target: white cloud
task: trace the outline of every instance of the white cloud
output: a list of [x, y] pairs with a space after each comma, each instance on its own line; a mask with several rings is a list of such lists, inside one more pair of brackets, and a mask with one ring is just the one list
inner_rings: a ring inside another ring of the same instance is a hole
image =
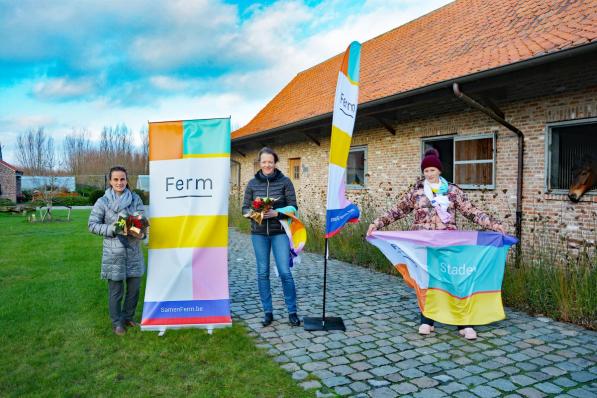
[[3, 125], [5, 123], [11, 125], [20, 130], [25, 130], [31, 128], [36, 128], [40, 126], [51, 126], [56, 124], [56, 117], [49, 115], [37, 115], [34, 114], [30, 115], [22, 115], [3, 121]]
[[153, 76], [149, 79], [151, 84], [155, 87], [162, 90], [169, 91], [182, 91], [186, 89], [190, 86], [190, 82], [180, 79], [172, 77], [165, 75], [156, 75], [158, 76]]
[[53, 79], [45, 79], [36, 83], [33, 88], [33, 93], [37, 98], [47, 100], [66, 100], [81, 97], [93, 93], [95, 88], [95, 83], [90, 79], [78, 79], [57, 78]]
[[[25, 107], [14, 105], [12, 100], [0, 92], [0, 120], [11, 114], [11, 127], [0, 128], [3, 144], [9, 132], [22, 131], [24, 127], [42, 125], [59, 136], [72, 128], [87, 128], [93, 132], [124, 122], [135, 132], [149, 120], [168, 120], [232, 115], [233, 126], [244, 126], [280, 90], [298, 73], [344, 51], [352, 40], [366, 41], [445, 4], [446, 0], [417, 1], [413, 0], [370, 0], [362, 4], [336, 0], [325, 0], [313, 8], [297, 0], [283, 0], [267, 6], [257, 5], [247, 8], [242, 16], [237, 16], [235, 6], [207, 0], [173, 0], [165, 2], [129, 1], [87, 1], [83, 3], [57, 0], [40, 7], [36, 0], [25, 0], [12, 4], [10, 11], [0, 18], [0, 60], [30, 60], [34, 67], [38, 59], [65, 64], [51, 75], [42, 67], [38, 67], [39, 76], [30, 76], [27, 83], [32, 97], [27, 99]], [[70, 101], [59, 105], [60, 100]]]
[[[268, 60], [266, 66], [251, 71], [232, 73], [217, 80], [226, 88], [248, 98], [262, 98], [261, 103], [248, 118], [244, 115], [240, 116], [241, 126], [245, 124], [278, 92], [298, 73], [322, 62], [344, 51], [351, 41], [356, 40], [364, 42], [412, 20], [448, 3], [448, 0], [433, 0], [422, 3], [410, 0], [400, 2], [380, 0], [367, 2], [358, 13], [351, 15], [342, 15], [338, 10], [346, 3], [335, 0], [321, 2], [316, 8], [305, 7], [299, 2], [283, 2], [255, 13], [244, 25], [241, 33], [246, 42], [246, 51]], [[299, 36], [298, 32], [306, 28], [317, 30], [319, 33]]]

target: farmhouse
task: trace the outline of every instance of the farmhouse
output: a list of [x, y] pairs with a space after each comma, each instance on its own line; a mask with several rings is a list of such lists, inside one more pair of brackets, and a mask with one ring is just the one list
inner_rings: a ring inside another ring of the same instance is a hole
[[8, 199], [13, 202], [16, 202], [21, 195], [21, 178], [23, 173], [14, 166], [2, 160], [1, 149], [0, 150], [0, 198]]
[[[363, 43], [361, 54], [360, 89], [357, 117], [347, 167], [347, 193], [352, 201], [371, 204], [378, 214], [392, 205], [403, 191], [420, 175], [419, 163], [426, 148], [433, 147], [440, 151], [445, 177], [465, 190], [474, 203], [504, 220], [512, 233], [554, 241], [564, 239], [572, 244], [596, 239], [597, 198], [595, 186], [576, 203], [569, 200], [568, 191], [573, 179], [573, 164], [585, 156], [597, 153], [597, 1], [528, 0], [523, 2], [511, 0], [490, 1], [458, 0], [424, 16]], [[342, 58], [340, 54], [297, 74], [247, 125], [233, 132], [232, 178], [242, 190], [258, 168], [256, 153], [264, 145], [273, 147], [280, 154], [279, 168], [294, 181], [301, 208], [324, 214], [332, 111], [338, 71]]]

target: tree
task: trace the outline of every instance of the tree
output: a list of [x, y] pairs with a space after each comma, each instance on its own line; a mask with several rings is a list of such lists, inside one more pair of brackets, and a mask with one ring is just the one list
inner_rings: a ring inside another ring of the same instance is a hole
[[44, 187], [39, 192], [43, 201], [46, 203], [47, 209], [42, 218], [42, 222], [47, 216], [48, 220], [52, 220], [51, 210], [54, 193], [54, 188], [57, 171], [57, 160], [53, 138], [45, 134], [43, 127], [38, 127], [37, 130], [29, 129], [17, 137], [17, 160], [25, 171], [34, 176], [50, 176], [49, 183], [44, 183]]
[[81, 175], [86, 168], [86, 166], [89, 161], [92, 150], [90, 139], [88, 137], [88, 131], [86, 130], [77, 131], [73, 129], [71, 135], [65, 137], [63, 146], [64, 154], [64, 160], [67, 171], [75, 175]]
[[142, 164], [142, 170], [143, 174], [149, 174], [149, 135], [147, 124], [140, 130], [141, 141], [141, 145], [140, 152]]
[[38, 127], [37, 130], [29, 129], [17, 137], [17, 150], [16, 157], [21, 167], [30, 174], [37, 175], [49, 174], [53, 172], [56, 166], [56, 156], [53, 138], [45, 134], [43, 127]]
[[107, 169], [117, 164], [123, 165], [131, 160], [133, 152], [133, 146], [131, 138], [131, 133], [126, 125], [122, 124], [115, 127], [105, 127], [102, 129], [100, 141], [100, 152], [105, 160], [105, 168]]

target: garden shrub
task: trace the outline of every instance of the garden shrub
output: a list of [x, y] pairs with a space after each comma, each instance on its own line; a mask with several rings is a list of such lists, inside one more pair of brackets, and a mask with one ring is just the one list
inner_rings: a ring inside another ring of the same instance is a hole
[[144, 205], [149, 205], [149, 193], [145, 191], [138, 189], [134, 189], [133, 192], [139, 195], [139, 196], [142, 200]]
[[12, 206], [15, 204], [10, 199], [4, 198], [0, 198], [0, 206]]
[[97, 201], [100, 198], [104, 195], [105, 191], [101, 190], [93, 190], [89, 195], [89, 200], [88, 198], [89, 205], [94, 205]]
[[52, 199], [52, 204], [55, 206], [85, 206], [89, 205], [89, 198], [78, 196], [72, 196], [70, 197], [56, 197]]

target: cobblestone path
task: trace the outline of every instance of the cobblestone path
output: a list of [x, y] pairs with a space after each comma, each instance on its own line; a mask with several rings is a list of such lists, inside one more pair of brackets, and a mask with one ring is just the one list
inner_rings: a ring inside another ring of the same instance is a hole
[[[306, 332], [303, 327], [289, 327], [279, 279], [271, 272], [275, 322], [264, 329], [260, 323], [262, 316], [256, 284], [254, 256], [249, 236], [230, 229], [229, 272], [233, 319], [244, 322], [263, 347], [306, 389], [317, 389], [317, 396], [393, 397], [398, 396], [429, 397], [542, 397], [551, 396], [588, 398], [597, 396], [597, 333], [571, 325], [506, 309], [507, 319], [489, 326], [477, 327], [479, 338], [473, 343], [460, 338], [454, 326], [436, 325], [436, 331], [426, 338], [417, 334], [418, 309], [413, 291], [404, 284], [401, 278], [377, 272], [332, 259], [328, 263], [327, 312], [329, 316], [342, 316], [347, 332]], [[307, 252], [293, 273], [296, 283], [300, 316], [321, 316], [323, 256]]]

